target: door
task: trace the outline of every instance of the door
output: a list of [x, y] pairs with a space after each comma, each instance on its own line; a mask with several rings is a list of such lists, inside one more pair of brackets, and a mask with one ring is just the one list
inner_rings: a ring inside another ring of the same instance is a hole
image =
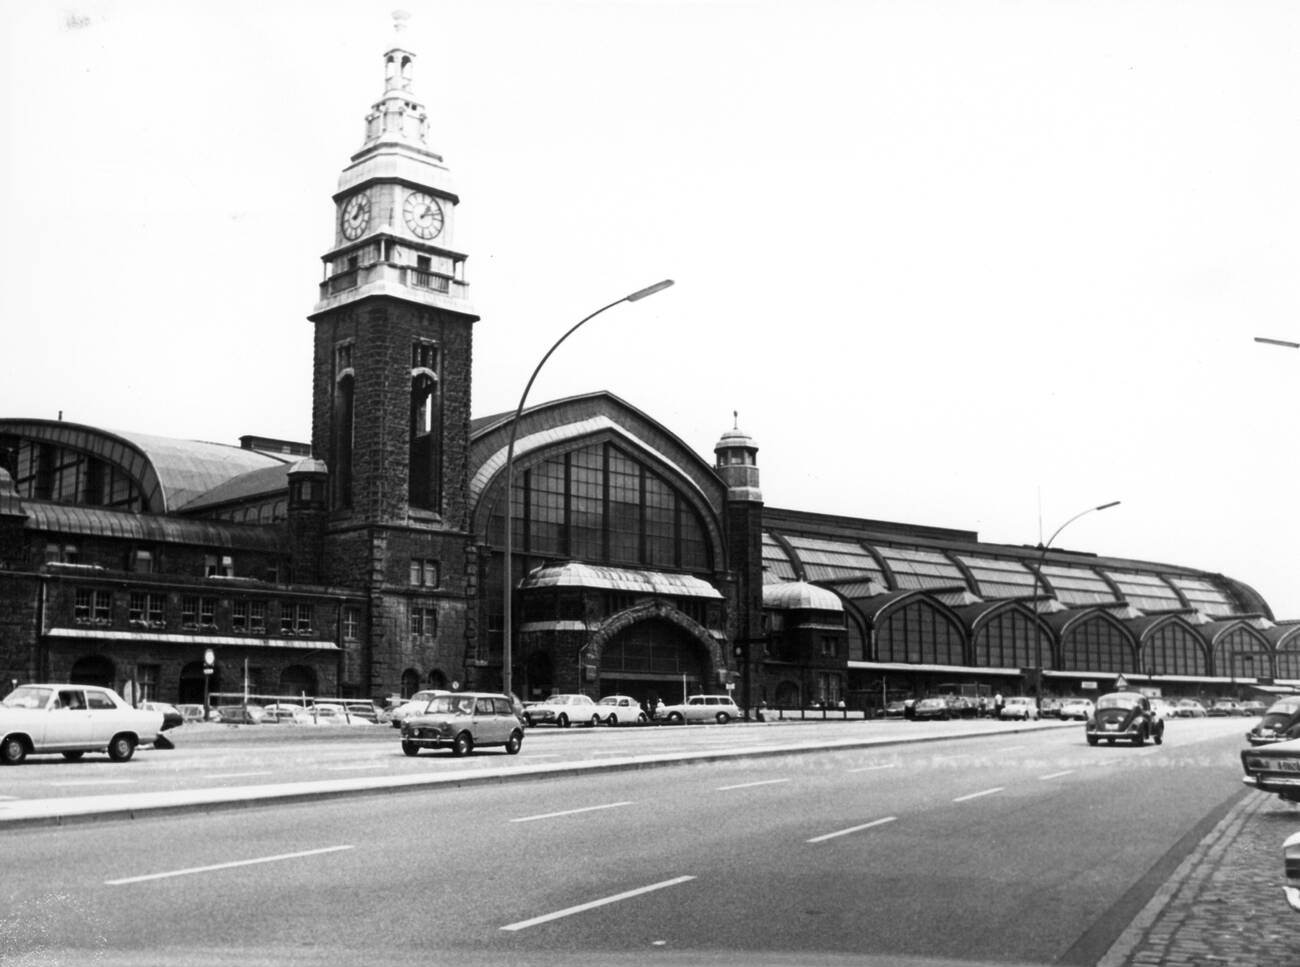
[[84, 748], [93, 744], [91, 720], [91, 713], [88, 708], [85, 691], [79, 688], [64, 688], [59, 691], [46, 716], [45, 736], [41, 744], [44, 748], [55, 750], [69, 748]]

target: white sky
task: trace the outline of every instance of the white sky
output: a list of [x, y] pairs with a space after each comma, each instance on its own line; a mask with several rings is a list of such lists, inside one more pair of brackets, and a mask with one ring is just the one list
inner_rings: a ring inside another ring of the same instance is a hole
[[[1300, 4], [1280, 2], [998, 2], [979, 0], [868, 2], [408, 2], [416, 94], [431, 109], [433, 148], [445, 156], [462, 196], [456, 224], [477, 311], [474, 414], [512, 410], [534, 364], [563, 331], [594, 308], [666, 276], [678, 283], [664, 294], [608, 312], [569, 340], [542, 371], [532, 402], [606, 388], [665, 424], [706, 458], [738, 408], [741, 428], [756, 438], [768, 505], [975, 530], [986, 540], [1031, 545], [1084, 508], [1118, 498], [1121, 506], [1076, 521], [1053, 545], [1217, 570], [1256, 586], [1281, 617], [1300, 618], [1297, 425], [1300, 352], [1253, 343], [1256, 334], [1300, 341], [1295, 265], [1300, 264]], [[382, 92], [382, 54], [393, 39], [389, 2], [35, 0], [0, 4], [1, 413], [235, 444], [241, 433], [310, 439], [310, 312], [332, 233], [337, 174], [362, 143], [362, 117]]]

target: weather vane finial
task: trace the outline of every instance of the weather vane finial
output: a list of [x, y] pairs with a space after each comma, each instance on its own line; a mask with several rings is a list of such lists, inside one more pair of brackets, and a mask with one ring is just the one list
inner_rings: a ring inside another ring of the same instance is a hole
[[738, 410], [733, 410], [733, 429], [738, 430]]
[[408, 11], [399, 9], [392, 12], [392, 17], [394, 21], [394, 31], [400, 35], [407, 25], [406, 22], [410, 19], [411, 15]]

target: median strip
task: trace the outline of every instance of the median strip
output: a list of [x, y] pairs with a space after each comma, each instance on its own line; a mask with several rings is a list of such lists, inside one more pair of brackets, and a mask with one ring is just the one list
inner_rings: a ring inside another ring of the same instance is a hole
[[514, 932], [635, 897], [693, 880], [695, 876], [683, 876], [600, 899], [501, 927], [501, 931]]
[[511, 819], [511, 823], [520, 823], [566, 816], [619, 807], [634, 804], [630, 801], [619, 802], [585, 807], [562, 811]]
[[806, 840], [806, 842], [812, 844], [824, 842], [832, 839], [879, 826], [896, 821], [897, 817], [889, 816], [875, 821], [826, 834]]
[[215, 871], [331, 853], [353, 849], [350, 844], [300, 852], [263, 857], [239, 861], [234, 861], [206, 866], [105, 881], [105, 885], [122, 885]]

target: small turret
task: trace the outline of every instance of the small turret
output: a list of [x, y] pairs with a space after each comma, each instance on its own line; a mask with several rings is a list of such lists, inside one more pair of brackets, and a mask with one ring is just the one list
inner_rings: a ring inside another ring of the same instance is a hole
[[728, 487], [728, 499], [762, 502], [759, 472], [756, 462], [758, 447], [751, 437], [738, 429], [738, 413], [733, 412], [733, 428], [724, 433], [714, 448], [716, 456], [716, 470]]

